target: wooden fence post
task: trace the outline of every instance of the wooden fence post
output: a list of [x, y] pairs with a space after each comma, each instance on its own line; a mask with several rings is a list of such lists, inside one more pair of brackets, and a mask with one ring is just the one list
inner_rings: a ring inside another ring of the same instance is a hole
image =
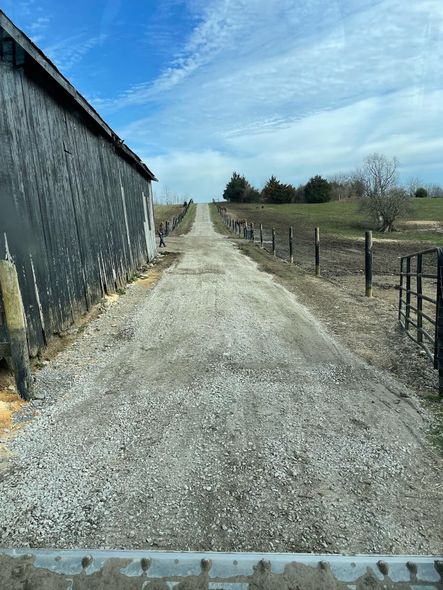
[[276, 243], [275, 228], [272, 228], [272, 253], [275, 258], [276, 255]]
[[293, 261], [293, 228], [291, 225], [289, 228], [289, 261], [292, 265]]
[[263, 248], [263, 227], [261, 223], [260, 226], [260, 248]]
[[315, 227], [314, 235], [315, 247], [315, 276], [320, 276], [320, 231], [319, 227]]
[[0, 286], [2, 297], [10, 349], [9, 351], [14, 372], [17, 389], [20, 395], [23, 399], [28, 400], [32, 398], [33, 383], [30, 365], [27, 339], [25, 318], [23, 304], [15, 265], [11, 262], [6, 260], [0, 260]]
[[165, 223], [165, 236], [168, 236], [169, 232], [169, 223], [168, 219]]
[[366, 297], [372, 297], [372, 231], [365, 231], [365, 270], [366, 292]]
[[254, 223], [251, 223], [250, 230], [250, 238], [253, 243], [254, 241]]

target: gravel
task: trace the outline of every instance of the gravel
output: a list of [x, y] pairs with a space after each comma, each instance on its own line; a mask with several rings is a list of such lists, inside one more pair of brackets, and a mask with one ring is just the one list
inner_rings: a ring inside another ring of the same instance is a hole
[[177, 550], [429, 553], [441, 552], [442, 509], [440, 479], [441, 460], [426, 440], [429, 419], [412, 392], [364, 363], [336, 342], [294, 297], [237, 250], [230, 241], [214, 232], [206, 205], [199, 205], [193, 231], [167, 244], [183, 253], [181, 260], [165, 272], [156, 287], [148, 289], [138, 282], [86, 328], [80, 338], [39, 371], [35, 388], [41, 398], [28, 405], [22, 417], [30, 418], [0, 457], [0, 544], [4, 547], [22, 546], [70, 548], [144, 548]]

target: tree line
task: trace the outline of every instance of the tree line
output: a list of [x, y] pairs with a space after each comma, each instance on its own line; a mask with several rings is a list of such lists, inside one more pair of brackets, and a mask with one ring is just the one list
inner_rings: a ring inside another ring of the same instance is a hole
[[319, 175], [314, 176], [304, 185], [295, 186], [283, 183], [274, 176], [270, 177], [261, 190], [257, 190], [245, 177], [234, 171], [224, 190], [223, 199], [232, 202], [292, 203], [302, 202], [317, 203], [331, 201], [333, 184]]
[[354, 198], [359, 199], [361, 210], [369, 216], [378, 230], [383, 232], [394, 231], [396, 220], [407, 213], [409, 204], [411, 198], [443, 197], [443, 189], [437, 185], [424, 186], [418, 179], [411, 179], [406, 187], [399, 185], [398, 171], [399, 163], [396, 158], [389, 158], [381, 154], [375, 153], [366, 157], [361, 167], [353, 172], [337, 174], [328, 180], [319, 175], [314, 176], [304, 185], [295, 186], [283, 183], [274, 176], [270, 177], [261, 190], [257, 189], [242, 175], [234, 171], [224, 190], [223, 199], [230, 202], [259, 203], [324, 203], [329, 201]]

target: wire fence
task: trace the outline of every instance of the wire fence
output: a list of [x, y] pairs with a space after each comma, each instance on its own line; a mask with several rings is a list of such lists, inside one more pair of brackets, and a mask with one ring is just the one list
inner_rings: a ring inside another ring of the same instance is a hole
[[165, 221], [165, 235], [167, 236], [176, 229], [183, 219], [188, 211], [193, 202], [191, 198], [183, 207], [179, 214], [173, 217], [169, 220]]
[[[348, 268], [355, 267], [355, 252], [362, 253], [361, 261], [356, 272], [365, 276], [365, 293], [367, 297], [372, 297], [373, 263], [373, 250], [372, 231], [366, 231], [363, 243], [358, 245], [359, 249], [349, 248], [343, 252], [339, 239], [335, 243], [328, 239], [328, 247], [326, 251], [321, 250], [320, 227], [313, 228], [311, 239], [307, 239], [305, 233], [302, 238], [294, 235], [294, 227], [288, 226], [285, 232], [274, 228], [265, 227], [261, 224], [256, 225], [244, 219], [238, 219], [231, 216], [226, 209], [214, 201], [218, 211], [226, 226], [236, 235], [254, 243], [273, 256], [291, 264], [295, 263], [306, 270], [313, 270], [316, 276], [320, 276], [325, 268], [327, 275], [338, 275], [343, 274], [343, 268], [347, 268], [347, 274], [354, 272]], [[348, 264], [345, 259], [348, 254], [352, 256], [352, 264]]]

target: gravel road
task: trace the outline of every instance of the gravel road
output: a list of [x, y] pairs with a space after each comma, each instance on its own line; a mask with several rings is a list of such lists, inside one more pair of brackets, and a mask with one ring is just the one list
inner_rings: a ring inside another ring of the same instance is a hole
[[442, 550], [441, 526], [442, 520], [441, 461], [425, 439], [428, 419], [411, 392], [359, 360], [330, 337], [298, 300], [237, 250], [229, 240], [214, 232], [207, 205], [199, 205], [193, 231], [167, 245], [182, 252], [181, 259], [166, 271], [153, 289], [136, 282], [108, 311], [92, 322], [78, 339], [38, 373], [36, 388], [47, 398], [32, 405], [40, 411], [7, 445], [10, 453], [0, 464], [0, 545], [7, 546], [282, 551], [437, 553]]

